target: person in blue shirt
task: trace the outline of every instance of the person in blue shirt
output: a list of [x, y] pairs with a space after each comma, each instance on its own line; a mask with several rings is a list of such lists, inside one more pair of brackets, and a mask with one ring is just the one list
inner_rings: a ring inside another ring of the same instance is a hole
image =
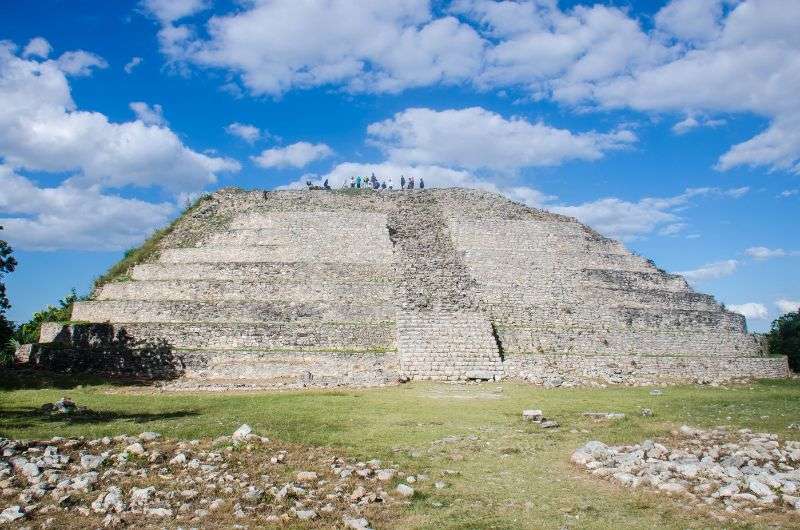
[[425, 185], [424, 184], [424, 179], [420, 177], [419, 186], [420, 189], [424, 189]]
[[361, 176], [357, 176], [356, 179], [356, 188], [360, 189], [361, 187]]

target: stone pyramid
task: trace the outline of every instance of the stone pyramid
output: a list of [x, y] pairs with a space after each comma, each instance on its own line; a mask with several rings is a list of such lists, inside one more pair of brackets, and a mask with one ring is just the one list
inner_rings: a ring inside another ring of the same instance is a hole
[[[785, 375], [786, 359], [763, 356], [760, 341], [746, 332], [744, 317], [727, 311], [710, 296], [694, 292], [680, 276], [667, 273], [573, 219], [520, 205], [493, 193], [465, 189], [292, 191], [246, 191], [226, 188], [204, 198], [179, 219], [160, 241], [152, 257], [95, 290], [91, 300], [75, 304], [70, 327], [45, 327], [42, 340], [72, 347], [72, 359], [94, 357], [85, 365], [96, 371], [123, 371], [115, 349], [86, 348], [85, 335], [100, 325], [138, 341], [162, 341], [180, 363], [180, 376], [201, 381], [248, 381], [269, 384], [374, 384], [402, 379], [489, 380], [510, 377], [542, 382], [552, 378], [595, 378], [626, 382], [654, 379]], [[74, 345], [82, 335], [85, 352]]]

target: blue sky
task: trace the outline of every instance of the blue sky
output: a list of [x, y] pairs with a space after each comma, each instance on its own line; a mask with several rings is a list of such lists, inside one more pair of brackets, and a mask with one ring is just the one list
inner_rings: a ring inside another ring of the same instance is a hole
[[104, 2], [44, 0], [0, 5], [0, 221], [21, 265], [7, 278], [13, 319], [21, 322], [74, 287], [81, 293], [128, 248], [176, 215], [187, 199], [218, 187], [271, 188], [329, 177], [335, 185], [352, 172], [422, 175], [429, 186], [469, 186], [494, 190], [530, 205], [573, 215], [668, 270], [685, 273], [697, 287], [747, 315], [750, 329], [761, 330], [800, 301], [800, 237], [793, 227], [800, 203], [800, 3], [783, 1], [692, 0], [590, 3], [549, 1], [425, 0], [299, 2], [292, 0], [229, 2], [205, 0], [161, 0]]

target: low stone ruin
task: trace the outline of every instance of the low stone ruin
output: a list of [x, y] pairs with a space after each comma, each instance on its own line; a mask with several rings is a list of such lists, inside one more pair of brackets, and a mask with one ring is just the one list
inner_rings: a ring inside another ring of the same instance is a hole
[[768, 511], [787, 511], [800, 513], [800, 441], [779, 441], [777, 434], [754, 433], [748, 429], [733, 431], [722, 428], [703, 430], [684, 426], [673, 432], [673, 439], [659, 443], [648, 439], [637, 445], [610, 447], [598, 441], [590, 441], [571, 455], [571, 461], [592, 474], [631, 488], [642, 488], [681, 497], [716, 508], [722, 508], [729, 513], [756, 513]]
[[295, 524], [299, 521], [311, 521], [328, 527], [369, 528], [372, 520], [393, 505], [405, 502], [416, 493], [407, 483], [416, 481], [392, 465], [384, 465], [378, 460], [350, 462], [323, 449], [282, 444], [257, 435], [245, 424], [232, 435], [215, 439], [184, 441], [168, 440], [153, 432], [96, 439], [67, 439], [58, 437], [41, 441], [25, 441], [0, 438], [0, 525], [30, 523], [37, 528], [87, 528], [159, 525], [175, 522], [199, 528], [240, 521], [248, 525]]

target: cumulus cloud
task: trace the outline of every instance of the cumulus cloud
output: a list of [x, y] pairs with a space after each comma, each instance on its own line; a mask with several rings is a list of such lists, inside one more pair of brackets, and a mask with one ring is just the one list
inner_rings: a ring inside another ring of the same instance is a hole
[[66, 74], [78, 77], [92, 75], [92, 68], [107, 68], [108, 64], [104, 59], [92, 53], [81, 50], [69, 51], [61, 55], [57, 60], [59, 69]]
[[4, 226], [6, 235], [15, 248], [26, 250], [55, 250], [59, 249], [96, 250], [122, 250], [138, 244], [149, 232], [166, 223], [176, 210], [175, 205], [168, 203], [155, 203], [103, 194], [95, 187], [83, 188], [67, 182], [55, 187], [41, 188], [22, 176], [15, 174], [9, 167], [0, 165], [0, 225]]
[[255, 142], [261, 137], [262, 133], [258, 127], [252, 125], [235, 122], [225, 127], [225, 131], [229, 134], [237, 137], [251, 144]]
[[677, 196], [659, 198], [647, 197], [635, 202], [628, 201], [613, 197], [604, 198], [576, 205], [558, 205], [549, 207], [553, 211], [574, 217], [587, 224], [605, 235], [625, 241], [633, 240], [657, 231], [662, 235], [676, 235], [689, 226], [683, 222], [679, 212], [691, 204], [693, 198], [704, 197], [720, 197], [739, 198], [748, 192], [750, 188], [723, 189], [712, 187], [690, 188]]
[[129, 62], [124, 65], [124, 70], [126, 74], [131, 74], [134, 69], [143, 62], [143, 58], [137, 56], [133, 56]]
[[166, 22], [172, 22], [194, 14], [207, 8], [209, 4], [209, 0], [143, 0], [142, 4], [145, 9], [156, 17], [159, 21]]
[[676, 272], [684, 277], [691, 282], [698, 282], [716, 279], [732, 275], [736, 270], [739, 264], [737, 260], [730, 259], [706, 264], [696, 269]]
[[31, 57], [47, 58], [52, 50], [51, 46], [47, 40], [41, 37], [35, 37], [28, 42], [23, 51], [22, 56], [26, 58]]
[[699, 118], [693, 115], [688, 115], [685, 119], [677, 123], [672, 127], [672, 131], [677, 135], [681, 135], [686, 133], [693, 129], [700, 127], [717, 127], [727, 124], [726, 120], [722, 119], [712, 119], [705, 117], [701, 117]]
[[745, 250], [745, 254], [758, 260], [764, 260], [774, 258], [800, 255], [800, 251], [787, 251], [781, 248], [772, 249], [762, 246], [757, 246], [755, 247], [750, 247]]
[[397, 163], [450, 165], [470, 169], [510, 170], [524, 167], [557, 165], [572, 159], [595, 160], [604, 156], [605, 152], [630, 146], [637, 138], [631, 131], [621, 130], [608, 133], [574, 133], [568, 130], [551, 127], [541, 122], [532, 123], [521, 117], [504, 118], [498, 114], [479, 107], [439, 111], [426, 108], [410, 108], [396, 114], [393, 118], [369, 125], [368, 134], [372, 142], [388, 155], [389, 160]]
[[750, 302], [749, 303], [737, 304], [732, 304], [727, 306], [728, 310], [744, 315], [748, 320], [766, 320], [768, 317], [768, 311], [765, 305], [760, 303]]
[[414, 87], [453, 83], [470, 84], [481, 89], [515, 87], [527, 91], [531, 99], [547, 98], [583, 109], [624, 109], [686, 116], [675, 127], [675, 133], [684, 133], [697, 126], [721, 126], [720, 114], [754, 114], [770, 120], [766, 130], [720, 154], [716, 167], [723, 171], [740, 165], [800, 172], [800, 75], [800, 34], [795, 25], [800, 16], [800, 3], [777, 0], [671, 0], [645, 23], [625, 8], [598, 4], [563, 7], [553, 0], [456, 0], [442, 6], [426, 0], [386, 0], [380, 3], [333, 0], [321, 3], [278, 0], [241, 3], [235, 10], [196, 17], [201, 30], [181, 20], [210, 6], [202, 0], [146, 0], [144, 6], [160, 21], [159, 39], [162, 51], [172, 63], [226, 69], [252, 94], [278, 96], [289, 90], [330, 85], [354, 92], [395, 92]]
[[800, 311], [800, 301], [784, 299], [780, 299], [775, 302], [776, 306], [782, 314], [793, 312]]
[[131, 102], [129, 105], [135, 114], [138, 120], [142, 121], [146, 125], [165, 126], [167, 123], [163, 116], [163, 110], [161, 105], [156, 104], [151, 106], [144, 102]]
[[247, 3], [244, 8], [229, 14], [218, 14], [209, 19], [206, 25], [207, 38], [197, 37], [190, 26], [173, 24], [183, 15], [196, 12], [203, 7], [185, 0], [181, 9], [167, 9], [165, 0], [149, 0], [144, 5], [163, 23], [159, 35], [162, 50], [172, 61], [184, 61], [202, 66], [226, 68], [238, 73], [244, 85], [254, 94], [279, 95], [290, 89], [341, 83], [353, 91], [394, 92], [410, 87], [467, 80], [478, 71], [485, 43], [472, 27], [451, 16], [433, 18], [428, 0], [386, 0], [378, 3], [335, 0], [321, 3], [284, 0]]
[[105, 187], [140, 186], [159, 186], [172, 190], [199, 189], [215, 181], [218, 172], [239, 170], [239, 164], [233, 160], [205, 155], [186, 147], [177, 135], [168, 128], [147, 124], [141, 120], [119, 123], [111, 122], [104, 114], [78, 109], [71, 96], [69, 83], [60, 61], [25, 59], [16, 55], [12, 43], [0, 43], [0, 126], [0, 154], [8, 165], [23, 170], [74, 173], [73, 180], [84, 185], [98, 184]]
[[261, 167], [268, 168], [274, 167], [281, 168], [290, 167], [301, 168], [313, 162], [333, 155], [333, 150], [327, 145], [323, 143], [313, 144], [301, 141], [283, 148], [273, 148], [265, 150], [258, 156], [251, 157], [254, 162]]
[[798, 189], [793, 189], [789, 190], [786, 190], [782, 191], [779, 195], [780, 197], [785, 198], [793, 196], [800, 194], [800, 190]]

